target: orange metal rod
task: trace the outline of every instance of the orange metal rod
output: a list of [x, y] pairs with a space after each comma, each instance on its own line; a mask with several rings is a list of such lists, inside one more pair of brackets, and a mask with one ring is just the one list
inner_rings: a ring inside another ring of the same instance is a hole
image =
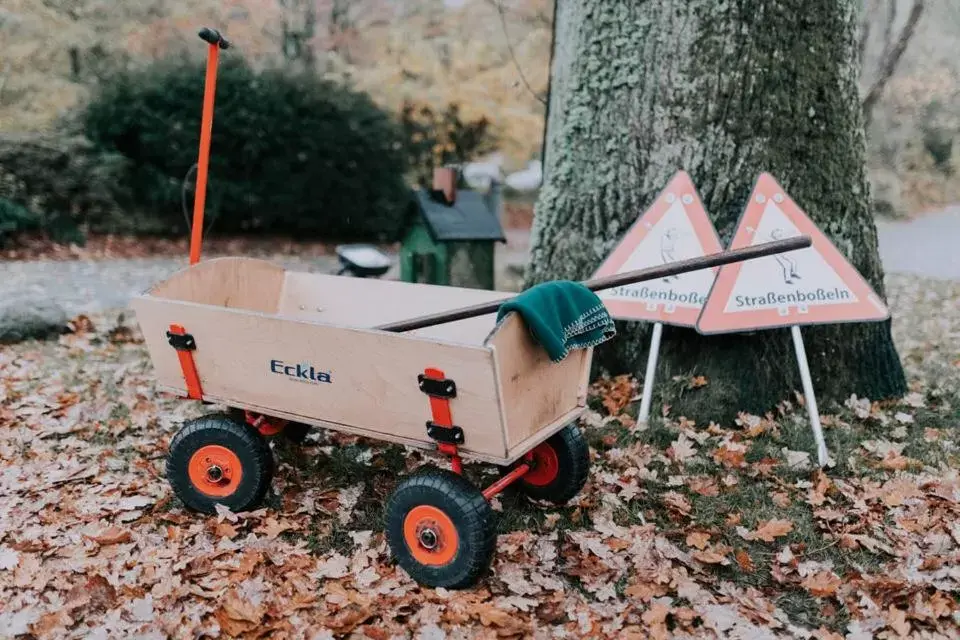
[[197, 178], [190, 246], [190, 265], [195, 264], [199, 261], [202, 241], [204, 211], [212, 127], [215, 90], [219, 51], [218, 45], [213, 43], [209, 45], [205, 82]]
[[527, 463], [523, 463], [493, 483], [486, 489], [482, 491], [483, 496], [488, 501], [525, 475], [531, 470], [531, 466]]

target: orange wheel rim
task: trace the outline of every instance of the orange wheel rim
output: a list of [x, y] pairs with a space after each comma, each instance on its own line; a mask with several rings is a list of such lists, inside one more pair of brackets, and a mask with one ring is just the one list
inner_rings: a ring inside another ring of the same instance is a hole
[[192, 455], [188, 464], [188, 475], [193, 486], [200, 492], [208, 496], [217, 497], [224, 497], [233, 494], [239, 485], [242, 477], [242, 467], [239, 457], [231, 450], [219, 445], [207, 445], [200, 448]]
[[552, 483], [557, 477], [559, 473], [559, 462], [557, 454], [553, 447], [546, 442], [539, 445], [531, 452], [534, 460], [534, 468], [529, 472], [523, 476], [523, 482], [533, 486], [540, 487], [546, 486]]
[[405, 518], [403, 528], [405, 542], [415, 560], [421, 564], [429, 566], [442, 566], [451, 562], [458, 552], [459, 538], [456, 528], [448, 515], [438, 508], [427, 505], [420, 505], [411, 510]]

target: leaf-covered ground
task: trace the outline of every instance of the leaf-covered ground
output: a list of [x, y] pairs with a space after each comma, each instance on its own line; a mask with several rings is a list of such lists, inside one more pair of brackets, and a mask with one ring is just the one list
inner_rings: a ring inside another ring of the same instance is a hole
[[[892, 276], [890, 289], [897, 341], [913, 391], [899, 403], [882, 405], [851, 397], [844, 407], [824, 408], [824, 425], [834, 464], [823, 473], [811, 466], [812, 439], [798, 398], [770, 416], [742, 416], [737, 424], [695, 424], [671, 414], [642, 430], [633, 422], [637, 385], [628, 378], [598, 381], [584, 426], [595, 458], [590, 481], [578, 500], [564, 509], [533, 504], [511, 491], [498, 498], [500, 537], [492, 574], [471, 591], [421, 589], [390, 561], [380, 525], [380, 509], [400, 473], [435, 458], [332, 433], [314, 432], [304, 447], [275, 442], [280, 467], [268, 503], [259, 512], [202, 517], [182, 510], [161, 474], [167, 444], [181, 422], [204, 408], [155, 393], [148, 359], [131, 319], [109, 314], [75, 321], [75, 332], [56, 341], [0, 348], [0, 636], [95, 638], [227, 637], [322, 638], [666, 637], [955, 638], [960, 632], [960, 487], [957, 440], [960, 417], [960, 285]], [[468, 475], [484, 485], [496, 476], [495, 468], [469, 465]]]

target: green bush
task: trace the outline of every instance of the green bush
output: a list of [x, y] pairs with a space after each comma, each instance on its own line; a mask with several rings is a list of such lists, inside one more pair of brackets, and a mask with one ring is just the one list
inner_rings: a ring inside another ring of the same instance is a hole
[[[257, 73], [228, 51], [222, 58], [218, 73], [206, 207], [207, 217], [217, 232], [267, 231], [339, 239], [391, 239], [396, 238], [409, 192], [403, 180], [407, 154], [401, 127], [366, 96], [330, 82], [275, 70]], [[192, 213], [192, 188], [197, 160], [204, 78], [204, 62], [161, 61], [141, 70], [125, 72], [108, 80], [81, 116], [86, 135], [104, 151], [120, 153], [131, 162], [125, 189], [132, 209], [149, 213], [160, 223], [156, 230], [182, 232], [186, 226], [182, 203]]]
[[0, 196], [0, 246], [3, 246], [7, 238], [21, 232], [35, 230], [38, 226], [39, 221], [37, 217], [22, 206], [17, 203]]

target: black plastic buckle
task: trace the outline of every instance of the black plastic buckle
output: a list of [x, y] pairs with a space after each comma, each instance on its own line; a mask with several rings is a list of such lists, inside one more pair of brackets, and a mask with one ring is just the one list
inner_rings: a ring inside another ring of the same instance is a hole
[[464, 433], [461, 428], [454, 426], [449, 427], [437, 424], [431, 421], [427, 421], [427, 433], [430, 438], [439, 442], [458, 445], [464, 443]]
[[455, 381], [448, 379], [438, 380], [426, 377], [424, 374], [418, 374], [419, 389], [428, 395], [443, 398], [454, 398], [457, 394]]
[[196, 349], [196, 344], [194, 338], [191, 334], [175, 334], [167, 330], [166, 334], [169, 344], [178, 351], [188, 351]]

